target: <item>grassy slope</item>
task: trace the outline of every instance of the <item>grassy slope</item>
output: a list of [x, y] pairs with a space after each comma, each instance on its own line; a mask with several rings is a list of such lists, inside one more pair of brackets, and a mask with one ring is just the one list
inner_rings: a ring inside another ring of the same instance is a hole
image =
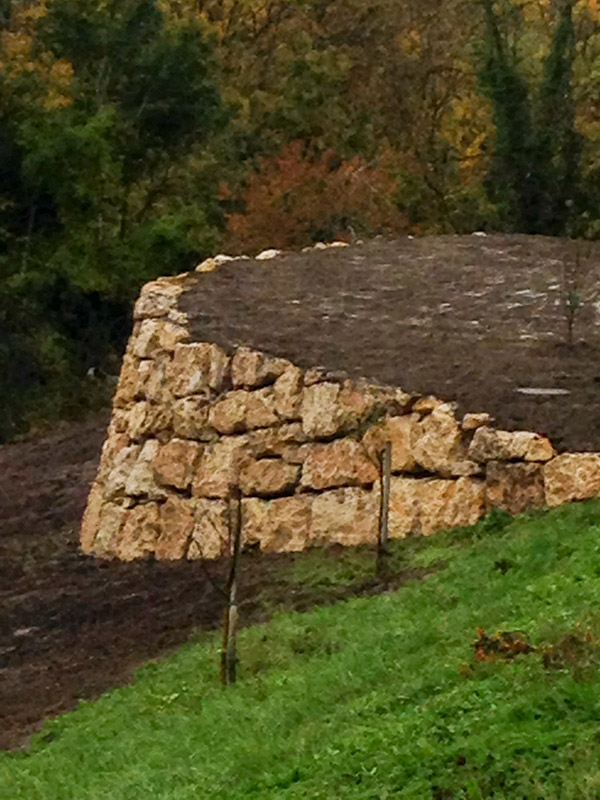
[[[145, 666], [134, 685], [113, 692], [48, 725], [29, 752], [0, 755], [0, 797], [15, 800], [88, 800], [290, 798], [393, 798], [600, 798], [600, 673], [576, 680], [568, 670], [547, 671], [538, 655], [520, 656], [514, 663], [473, 664], [474, 629], [523, 629], [536, 644], [556, 642], [567, 632], [600, 630], [600, 503], [592, 502], [519, 519], [509, 524], [486, 521], [472, 529], [446, 534], [429, 541], [411, 540], [395, 545], [395, 561], [419, 566], [443, 560], [448, 566], [425, 581], [411, 583], [393, 594], [357, 600], [303, 614], [281, 614], [266, 626], [244, 630], [240, 640], [242, 666], [240, 683], [225, 691], [216, 684], [217, 639], [186, 646], [166, 662]], [[295, 565], [297, 580], [350, 580], [356, 570], [356, 554], [333, 567], [317, 554], [310, 554]]]

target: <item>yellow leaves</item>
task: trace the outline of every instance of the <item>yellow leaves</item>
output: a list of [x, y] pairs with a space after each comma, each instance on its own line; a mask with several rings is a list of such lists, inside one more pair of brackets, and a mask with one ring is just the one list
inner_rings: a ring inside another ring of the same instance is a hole
[[395, 38], [395, 42], [405, 56], [417, 58], [422, 55], [422, 35], [420, 31], [413, 28], [398, 34]]

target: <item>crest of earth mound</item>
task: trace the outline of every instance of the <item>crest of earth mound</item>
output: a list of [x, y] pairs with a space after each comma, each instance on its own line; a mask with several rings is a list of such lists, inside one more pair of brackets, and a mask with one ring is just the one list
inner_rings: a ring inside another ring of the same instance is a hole
[[255, 259], [218, 256], [203, 263], [196, 271], [145, 285], [135, 307], [134, 326], [124, 359], [97, 478], [91, 491], [81, 530], [83, 552], [129, 560], [152, 555], [158, 559], [215, 558], [228, 551], [228, 498], [233, 486], [242, 491], [243, 543], [269, 551], [293, 551], [323, 543], [360, 544], [376, 540], [380, 497], [380, 453], [391, 442], [390, 536], [428, 535], [453, 526], [472, 524], [494, 506], [512, 512], [600, 495], [600, 421], [597, 324], [594, 305], [586, 303], [576, 323], [583, 344], [564, 345], [564, 270], [573, 255], [571, 242], [538, 237], [492, 235], [381, 239], [352, 246], [320, 246], [298, 253], [265, 252]]

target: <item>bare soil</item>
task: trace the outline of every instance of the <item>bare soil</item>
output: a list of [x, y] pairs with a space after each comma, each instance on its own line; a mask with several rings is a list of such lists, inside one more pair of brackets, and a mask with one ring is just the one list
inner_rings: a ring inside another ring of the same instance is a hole
[[[563, 267], [573, 256], [573, 243], [543, 238], [491, 236], [373, 242], [348, 249], [287, 255], [274, 261], [225, 265], [215, 274], [191, 277], [181, 305], [192, 317], [195, 338], [231, 346], [245, 343], [288, 357], [303, 367], [320, 365], [458, 401], [463, 411], [489, 410], [503, 427], [533, 429], [549, 435], [560, 450], [600, 450], [600, 321], [592, 292], [597, 283], [598, 249], [593, 250], [580, 277], [587, 301], [576, 320], [574, 347], [567, 346], [562, 290]], [[196, 630], [216, 628], [224, 601], [218, 587], [225, 574], [225, 564], [102, 563], [78, 554], [78, 525], [95, 472], [108, 418], [107, 411], [82, 422], [65, 424], [51, 434], [0, 447], [0, 748], [22, 746], [45, 717], [55, 715], [130, 679], [133, 668], [178, 646]], [[300, 610], [356, 594], [378, 592], [390, 587], [375, 581], [358, 586], [321, 589], [294, 586], [288, 579], [293, 556], [263, 556], [255, 552], [244, 557], [243, 616], [247, 623], [263, 620], [280, 605]], [[568, 394], [551, 397], [523, 395], [514, 390], [520, 387], [563, 388]], [[393, 586], [421, 574], [396, 575]]]

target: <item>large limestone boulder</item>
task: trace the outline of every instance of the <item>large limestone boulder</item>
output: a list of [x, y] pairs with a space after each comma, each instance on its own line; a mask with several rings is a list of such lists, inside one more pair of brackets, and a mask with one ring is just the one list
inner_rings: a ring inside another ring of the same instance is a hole
[[155, 477], [153, 466], [153, 462], [157, 457], [161, 446], [157, 440], [149, 440], [144, 445], [125, 483], [125, 493], [128, 497], [143, 498], [151, 500], [160, 500], [166, 498], [167, 494], [166, 490], [157, 484]]
[[529, 509], [541, 507], [545, 504], [543, 465], [536, 463], [526, 463], [488, 462], [486, 472], [486, 504], [488, 508], [497, 508], [508, 512], [513, 515], [518, 515]]
[[214, 559], [227, 554], [229, 545], [228, 514], [228, 506], [225, 500], [213, 500], [201, 498], [194, 501], [194, 527], [187, 555], [190, 560]]
[[600, 453], [578, 453], [560, 455], [544, 466], [545, 495], [548, 506], [554, 507], [570, 501], [587, 499], [600, 496]]
[[240, 486], [243, 493], [248, 496], [273, 497], [292, 493], [297, 486], [300, 475], [300, 466], [287, 463], [281, 459], [265, 458], [251, 461], [242, 468], [240, 478]]
[[310, 540], [316, 544], [338, 543], [347, 546], [352, 546], [377, 542], [378, 526], [379, 492], [375, 490], [369, 490], [358, 488], [341, 488], [314, 496], [312, 503], [312, 512]]
[[393, 473], [406, 472], [413, 472], [417, 466], [412, 449], [412, 443], [415, 426], [419, 423], [419, 418], [415, 413], [396, 417], [387, 417], [378, 424], [371, 427], [363, 437], [363, 444], [370, 458], [374, 463], [378, 462], [381, 453], [387, 442], [391, 443], [392, 450], [391, 457], [391, 468]]
[[143, 286], [139, 297], [134, 306], [134, 320], [149, 318], [159, 318], [173, 315], [177, 313], [177, 303], [183, 289], [183, 281], [173, 278], [160, 278]]
[[264, 552], [294, 552], [301, 551], [308, 545], [311, 533], [310, 529], [312, 496], [298, 495], [269, 501], [253, 498], [244, 500], [242, 509], [244, 544], [250, 545], [258, 543]]
[[300, 369], [290, 364], [285, 370], [277, 379], [274, 384], [274, 390], [273, 394], [275, 409], [278, 416], [282, 419], [290, 421], [300, 420], [301, 416], [302, 393], [303, 383], [303, 374]]
[[189, 488], [196, 471], [203, 448], [196, 442], [180, 439], [173, 439], [167, 443], [159, 447], [153, 459], [152, 465], [156, 482], [162, 486], [172, 487], [183, 491]]
[[228, 435], [277, 425], [280, 421], [275, 411], [273, 391], [272, 386], [254, 391], [236, 390], [226, 395], [212, 406], [209, 412], [209, 424], [217, 431], [222, 434]]
[[414, 424], [411, 430], [411, 448], [413, 456], [418, 465], [428, 472], [437, 473], [445, 477], [475, 475], [481, 471], [479, 465], [467, 458], [466, 449], [463, 444], [461, 429], [455, 417], [453, 408], [451, 404], [436, 405], [420, 422]]
[[153, 502], [136, 506], [126, 511], [122, 528], [118, 537], [115, 554], [120, 560], [131, 561], [147, 557], [154, 553], [157, 541], [161, 531], [159, 505]]
[[555, 456], [555, 451], [548, 439], [538, 434], [526, 431], [511, 432], [493, 429], [488, 427], [481, 427], [476, 430], [468, 452], [470, 458], [478, 462], [521, 460], [531, 462], [547, 462]]
[[260, 388], [273, 383], [288, 369], [292, 366], [289, 361], [280, 358], [276, 358], [255, 350], [245, 347], [240, 347], [233, 356], [231, 370], [233, 388]]
[[355, 440], [346, 438], [325, 444], [308, 445], [302, 473], [301, 485], [303, 489], [308, 489], [320, 491], [327, 489], [346, 486], [363, 486], [372, 484], [378, 479], [378, 470], [368, 456], [362, 445]]
[[391, 483], [389, 525], [391, 538], [402, 538], [412, 533], [427, 535], [454, 527], [474, 524], [485, 512], [485, 501], [484, 484], [480, 480], [464, 477], [454, 480], [393, 477]]
[[169, 369], [169, 381], [172, 392], [177, 397], [183, 397], [200, 394], [211, 390], [218, 393], [224, 390], [229, 376], [229, 359], [225, 352], [215, 345], [207, 343], [195, 343], [191, 344], [179, 344], [175, 349], [173, 359]]
[[160, 508], [160, 515], [161, 531], [155, 547], [156, 557], [161, 560], [179, 560], [186, 556], [195, 525], [194, 508], [193, 501], [187, 498], [171, 494]]
[[197, 472], [193, 482], [192, 493], [194, 497], [215, 498], [227, 498], [231, 485], [238, 485], [242, 468], [249, 459], [248, 439], [244, 436], [237, 436], [224, 438], [212, 444], [207, 445], [201, 456]]
[[144, 319], [134, 331], [131, 341], [131, 354], [141, 359], [153, 359], [165, 353], [173, 353], [178, 344], [187, 340], [190, 335], [185, 327], [166, 320]]

